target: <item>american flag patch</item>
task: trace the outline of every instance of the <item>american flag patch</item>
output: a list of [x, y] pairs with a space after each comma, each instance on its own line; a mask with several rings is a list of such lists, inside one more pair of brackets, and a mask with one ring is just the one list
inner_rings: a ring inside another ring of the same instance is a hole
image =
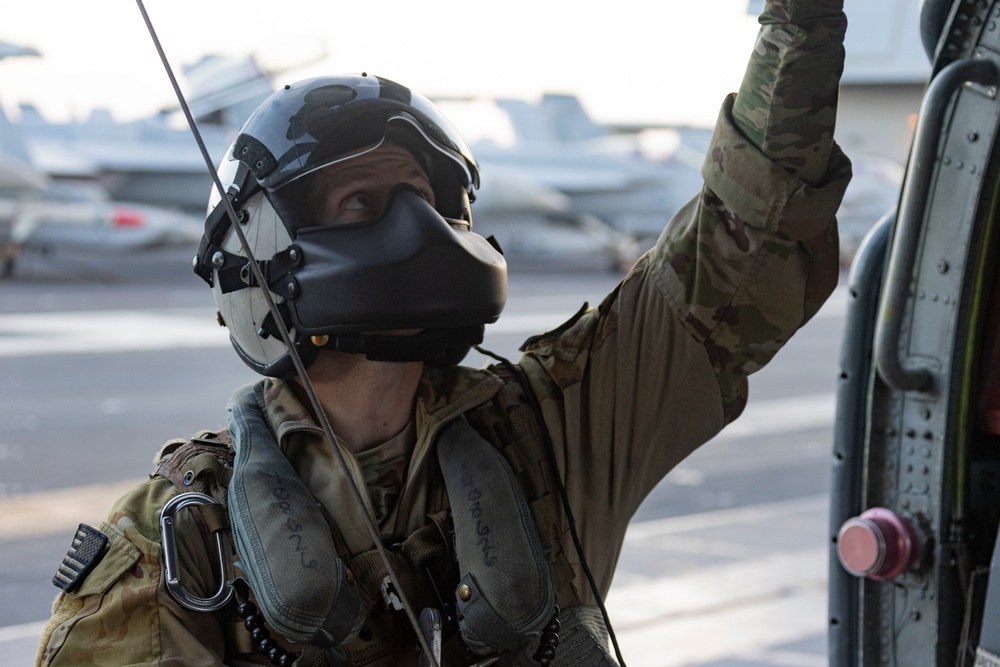
[[71, 592], [79, 586], [93, 568], [99, 563], [105, 552], [105, 548], [108, 542], [108, 537], [100, 531], [86, 524], [80, 524], [69, 549], [52, 581], [55, 586], [67, 592]]

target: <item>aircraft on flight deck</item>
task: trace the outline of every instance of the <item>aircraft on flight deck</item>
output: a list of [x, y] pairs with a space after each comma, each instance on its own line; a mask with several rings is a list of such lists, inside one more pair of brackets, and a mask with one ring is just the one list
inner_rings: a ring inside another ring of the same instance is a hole
[[[184, 231], [182, 238], [197, 235], [186, 215], [202, 217], [212, 181], [190, 132], [170, 121], [177, 109], [166, 109], [152, 118], [116, 124], [106, 112], [95, 111], [87, 120], [64, 123], [50, 123], [31, 107], [23, 104], [17, 125], [7, 122], [2, 134], [16, 137], [25, 147], [36, 170], [62, 185], [59, 191], [68, 195], [82, 191], [81, 181], [101, 188], [112, 200], [132, 202], [128, 211], [137, 211], [137, 205], [177, 209], [177, 223]], [[574, 206], [570, 196], [526, 172], [525, 162], [485, 167], [475, 211], [477, 232], [496, 235], [512, 263], [527, 262], [553, 267], [571, 265], [619, 269], [639, 256], [634, 237], [611, 226], [598, 216]], [[218, 162], [232, 141], [239, 126], [257, 104], [274, 90], [273, 79], [277, 72], [268, 72], [257, 65], [253, 57], [238, 58], [209, 56], [183, 69], [190, 92], [189, 103], [212, 159]], [[104, 244], [108, 239], [85, 232], [75, 220], [59, 229], [47, 223], [48, 233], [37, 227], [32, 232], [39, 245]], [[14, 242], [29, 247], [22, 234]], [[54, 197], [59, 193], [41, 189]], [[131, 219], [127, 213], [118, 217]]]
[[[573, 95], [546, 94], [538, 101], [506, 99], [434, 99], [466, 137], [482, 167], [482, 186], [473, 209], [478, 232], [497, 237], [510, 262], [559, 267], [567, 264], [618, 270], [627, 266], [652, 245], [666, 221], [701, 188], [700, 168], [711, 131], [705, 128], [675, 127], [616, 128], [595, 123]], [[111, 200], [156, 207], [202, 216], [211, 181], [192, 136], [170, 118], [178, 109], [165, 109], [154, 117], [118, 124], [105, 112], [96, 111], [85, 121], [50, 123], [30, 106], [22, 105], [19, 123], [2, 128], [5, 134], [18, 133], [38, 171], [60, 182], [74, 182], [58, 191], [40, 190], [61, 199], [86, 189], [78, 181], [91, 183], [90, 199], [100, 199], [102, 189]], [[184, 69], [190, 105], [213, 161], [218, 163], [243, 120], [274, 88], [275, 71], [265, 71], [251, 55], [243, 58], [208, 56]], [[855, 158], [858, 173], [867, 171], [870, 178], [857, 178], [849, 190], [840, 216], [844, 254], [848, 259], [874, 217], [871, 210], [884, 210], [898, 171], [889, 161], [875, 162]], [[34, 223], [35, 239], [52, 247], [69, 244], [75, 236], [47, 224], [49, 235]], [[180, 216], [181, 239], [197, 234], [197, 226]], [[106, 206], [113, 220], [135, 220], [135, 215]], [[81, 244], [88, 240], [78, 221], [66, 221]], [[487, 131], [476, 116], [489, 106], [484, 116], [496, 124]], [[109, 239], [94, 236], [95, 246]], [[146, 224], [149, 231], [162, 225]], [[145, 217], [156, 217], [152, 208]], [[25, 222], [18, 229], [33, 228]]]
[[[200, 236], [203, 220], [198, 216], [146, 202], [115, 201], [98, 180], [100, 170], [97, 163], [77, 152], [63, 148], [50, 151], [48, 161], [40, 161], [38, 147], [27, 140], [22, 123], [12, 124], [0, 106], [0, 278], [12, 275], [19, 255], [26, 250], [49, 252], [86, 250], [107, 253], [131, 251], [175, 243], [191, 243]], [[0, 42], [0, 58], [15, 56], [38, 56], [37, 50]]]

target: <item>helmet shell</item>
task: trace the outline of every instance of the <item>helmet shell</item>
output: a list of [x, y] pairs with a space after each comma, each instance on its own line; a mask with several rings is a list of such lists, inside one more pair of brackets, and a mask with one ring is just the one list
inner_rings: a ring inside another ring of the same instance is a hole
[[[268, 287], [306, 367], [318, 354], [309, 337], [365, 334], [393, 329], [452, 330], [479, 329], [498, 318], [506, 300], [506, 263], [491, 243], [472, 231], [468, 204], [480, 178], [476, 161], [456, 130], [428, 99], [392, 81], [364, 74], [314, 78], [286, 86], [263, 102], [244, 125], [219, 168], [219, 176], [240, 222], [221, 212], [221, 195], [214, 190], [195, 270], [210, 283], [233, 344], [240, 357], [259, 374], [289, 378], [295, 371], [288, 352], [276, 331], [262, 287], [249, 277], [248, 256], [234, 228], [238, 225], [247, 241], [253, 260], [266, 269]], [[341, 228], [316, 225], [303, 197], [307, 177], [321, 168], [371, 152], [387, 141], [406, 147], [426, 171], [435, 195], [434, 208], [408, 187], [397, 188], [387, 208], [373, 221]], [[445, 358], [460, 360], [468, 349], [451, 351]]]
[[[287, 350], [281, 338], [273, 335], [262, 336], [260, 332], [270, 311], [265, 295], [259, 286], [223, 293], [220, 280], [216, 278], [212, 286], [219, 312], [230, 334], [231, 341], [241, 358], [253, 361], [254, 370], [272, 369], [263, 374], [284, 375], [292, 361], [286, 360]], [[268, 203], [263, 193], [257, 193], [242, 208], [250, 220], [242, 228], [254, 256], [270, 258], [291, 244], [291, 240], [275, 211]], [[242, 257], [244, 253], [238, 236], [234, 233], [229, 233], [221, 249], [227, 252]], [[278, 362], [282, 362], [283, 371], [277, 374], [272, 368]], [[300, 334], [293, 329], [289, 331], [294, 343]], [[277, 302], [282, 301], [278, 295], [272, 293], [272, 299]]]
[[[244, 124], [233, 148], [233, 157], [246, 163], [261, 186], [270, 192], [278, 192], [287, 184], [325, 167], [375, 149], [385, 141], [392, 141], [410, 149], [427, 172], [435, 190], [438, 207], [446, 217], [461, 217], [461, 204], [454, 200], [462, 189], [470, 195], [480, 186], [478, 165], [470, 150], [456, 129], [426, 97], [390, 80], [365, 74], [314, 78], [285, 86], [263, 102]], [[287, 219], [286, 224], [297, 224], [295, 219]]]

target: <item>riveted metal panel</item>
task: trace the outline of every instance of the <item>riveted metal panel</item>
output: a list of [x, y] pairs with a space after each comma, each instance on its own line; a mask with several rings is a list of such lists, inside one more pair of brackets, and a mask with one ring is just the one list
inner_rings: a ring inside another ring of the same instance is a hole
[[[868, 371], [864, 387], [853, 385], [838, 395], [838, 416], [853, 424], [863, 411], [863, 425], [838, 431], [835, 455], [859, 454], [863, 462], [835, 460], [835, 490], [830, 519], [833, 536], [844, 514], [882, 506], [907, 519], [919, 533], [921, 546], [914, 567], [889, 582], [846, 577], [831, 563], [831, 666], [894, 665], [909, 667], [973, 664], [987, 579], [983, 565], [991, 554], [1000, 499], [1000, 441], [995, 452], [984, 452], [982, 443], [973, 438], [971, 387], [976, 383], [976, 362], [988, 297], [996, 272], [997, 215], [1000, 172], [997, 144], [1000, 110], [996, 81], [1000, 81], [1000, 0], [958, 0], [953, 4], [934, 70], [937, 75], [964, 69], [989, 73], [947, 91], [939, 135], [933, 138], [929, 179], [908, 178], [899, 210], [916, 201], [921, 216], [916, 229], [896, 225], [889, 256], [896, 258], [899, 245], [911, 242], [910, 263], [902, 273], [890, 258], [881, 300], [884, 306], [893, 287], [905, 298], [880, 312], [878, 326], [895, 317], [890, 353], [898, 360], [900, 373], [873, 372], [863, 358], [852, 363], [851, 373]], [[927, 375], [929, 383], [906, 382], [914, 368]], [[844, 345], [860, 345], [848, 334]]]

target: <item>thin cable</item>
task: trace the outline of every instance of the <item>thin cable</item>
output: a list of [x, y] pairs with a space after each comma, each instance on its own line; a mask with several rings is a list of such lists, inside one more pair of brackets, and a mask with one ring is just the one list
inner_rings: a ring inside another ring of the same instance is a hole
[[[336, 451], [340, 463], [346, 471], [348, 467], [325, 412], [320, 404], [300, 356], [292, 343], [288, 329], [273, 299], [259, 265], [240, 226], [232, 224], [248, 260], [248, 265], [261, 289], [268, 307], [279, 330], [280, 334], [322, 429], [332, 448]], [[217, 190], [231, 220], [236, 220], [236, 213], [217, 173], [199, 130], [144, 6], [143, 0], [135, 0], [190, 128], [198, 145]], [[373, 518], [364, 511], [364, 524], [395, 588], [422, 651], [432, 665], [438, 667], [437, 663], [399, 580], [392, 566]], [[353, 477], [347, 474], [348, 479], [356, 500], [363, 508], [364, 500], [360, 490]]]
[[585, 557], [582, 542], [579, 537], [574, 517], [569, 502], [568, 495], [558, 469], [552, 439], [544, 420], [540, 405], [522, 369], [503, 357], [477, 345], [474, 349], [485, 355], [500, 361], [517, 380], [536, 417], [550, 462], [553, 468], [553, 475], [566, 513], [573, 542], [582, 568], [597, 602], [616, 654], [617, 659], [622, 667], [627, 667], [623, 657], [603, 599]]

